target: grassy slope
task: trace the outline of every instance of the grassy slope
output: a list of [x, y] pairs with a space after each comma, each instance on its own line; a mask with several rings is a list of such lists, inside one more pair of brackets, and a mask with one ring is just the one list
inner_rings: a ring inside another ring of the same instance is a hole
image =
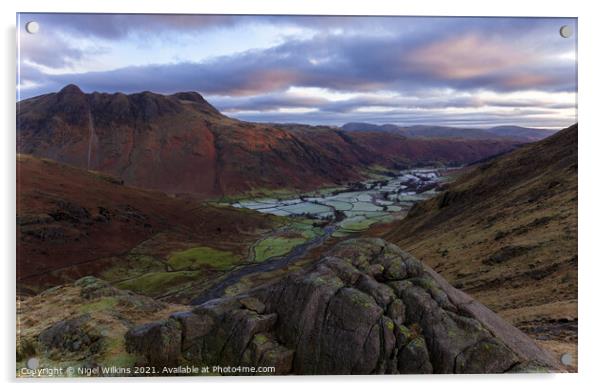
[[259, 242], [254, 248], [256, 262], [262, 262], [270, 258], [284, 255], [291, 251], [294, 247], [303, 243], [306, 239], [299, 237], [290, 238], [286, 237], [269, 237]]
[[222, 270], [227, 270], [233, 267], [240, 260], [234, 255], [227, 251], [223, 251], [211, 248], [212, 247], [195, 247], [174, 253], [168, 258], [168, 264], [175, 270], [193, 270], [200, 269], [204, 267], [210, 267]]
[[577, 126], [575, 125], [545, 140], [526, 146], [476, 167], [459, 178], [446, 193], [418, 205], [386, 237], [433, 267], [454, 285], [463, 289], [500, 314], [535, 337], [551, 339], [541, 343], [556, 351], [576, 350], [577, 294]]

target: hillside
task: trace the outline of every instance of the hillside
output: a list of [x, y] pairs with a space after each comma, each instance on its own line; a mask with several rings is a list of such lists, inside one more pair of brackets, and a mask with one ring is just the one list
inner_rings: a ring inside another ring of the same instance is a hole
[[[26, 155], [18, 155], [17, 162], [17, 285], [21, 294], [29, 294], [88, 275], [96, 275], [115, 283], [124, 282], [132, 289], [144, 284], [144, 291], [153, 296], [179, 287], [183, 284], [194, 280], [198, 283], [206, 282], [238, 264], [246, 262], [250, 247], [261, 234], [279, 224], [277, 218], [208, 204], [193, 200], [171, 198], [162, 193], [125, 186], [113, 177]], [[198, 262], [190, 267], [180, 267], [170, 262], [174, 255], [193, 248], [200, 258], [204, 254], [222, 259], [220, 264]]]
[[47, 158], [79, 167], [103, 172], [123, 179], [126, 184], [173, 193], [195, 193], [208, 197], [267, 191], [273, 189], [310, 190], [326, 185], [335, 185], [363, 178], [365, 171], [375, 165], [388, 167], [415, 165], [427, 163], [463, 164], [511, 149], [517, 140], [417, 140], [395, 134], [359, 132], [351, 133], [324, 127], [295, 127], [243, 122], [222, 115], [196, 92], [190, 92], [167, 95], [144, 92], [130, 95], [98, 93], [85, 94], [76, 86], [70, 85], [57, 92], [17, 102], [17, 152]]
[[456, 286], [469, 293], [506, 319], [557, 352], [576, 350], [577, 334], [577, 125], [573, 125], [542, 141], [528, 145], [478, 165], [461, 176], [442, 194], [414, 206], [405, 220], [396, 224], [386, 238], [423, 260]]

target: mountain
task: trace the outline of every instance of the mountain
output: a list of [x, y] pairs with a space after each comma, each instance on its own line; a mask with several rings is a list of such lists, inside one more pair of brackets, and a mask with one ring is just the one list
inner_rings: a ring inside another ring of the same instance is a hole
[[[272, 217], [208, 204], [192, 199], [179, 199], [167, 196], [163, 193], [125, 186], [121, 180], [102, 174], [26, 155], [17, 155], [17, 283], [20, 293], [28, 295], [88, 275], [102, 276], [112, 282], [129, 281], [130, 289], [135, 282], [145, 283], [145, 293], [164, 293], [192, 280], [203, 283], [223, 273], [222, 266], [233, 266], [245, 262], [250, 247], [265, 230], [278, 226], [278, 221]], [[201, 254], [221, 257], [228, 262], [222, 265], [206, 265], [183, 272], [165, 262], [171, 255], [192, 248]], [[148, 276], [143, 280], [135, 280], [142, 275]]]
[[486, 129], [420, 125], [405, 127], [389, 124], [380, 125], [365, 123], [352, 122], [345, 124], [340, 128], [346, 131], [353, 132], [361, 131], [364, 132], [382, 132], [393, 133], [409, 137], [434, 138], [456, 138], [472, 140], [489, 140], [493, 139], [512, 140], [519, 142], [530, 142], [540, 140], [549, 136], [556, 132], [552, 130], [528, 128], [517, 126], [499, 126]]
[[[451, 286], [436, 272], [396, 246], [379, 239], [330, 240], [314, 248], [304, 260], [275, 268], [269, 263], [247, 263], [247, 256], [267, 231], [281, 229], [278, 218], [198, 201], [192, 198], [179, 199], [157, 192], [127, 186], [112, 176], [26, 155], [18, 155], [17, 256], [18, 317], [17, 364], [23, 366], [29, 357], [38, 357], [57, 368], [94, 362], [104, 367], [130, 368], [151, 365], [172, 367], [187, 364], [275, 366], [278, 374], [459, 373], [482, 373], [563, 371], [556, 359], [520, 331], [465, 293]], [[234, 275], [248, 265], [257, 266], [251, 283], [231, 287], [216, 299], [189, 306], [190, 301], [172, 300], [183, 290], [204, 291]]]
[[285, 126], [239, 121], [222, 115], [199, 94], [192, 92], [163, 95], [147, 92], [132, 94], [83, 93], [77, 86], [69, 85], [60, 91], [20, 101], [17, 105], [17, 152], [51, 159], [78, 167], [103, 172], [122, 179], [129, 185], [175, 193], [195, 193], [209, 197], [264, 191], [272, 189], [310, 190], [321, 186], [345, 183], [363, 178], [365, 171], [374, 165], [390, 167], [429, 163], [462, 164], [514, 148], [516, 140], [446, 140], [410, 139], [397, 134], [358, 132], [352, 133], [325, 127]]
[[527, 145], [473, 167], [454, 181], [445, 192], [429, 200], [416, 204], [405, 219], [399, 222], [385, 237], [426, 262], [454, 285], [471, 294], [490, 308], [554, 351], [575, 353], [577, 338], [577, 199], [577, 153], [578, 125], [573, 125], [541, 141]]

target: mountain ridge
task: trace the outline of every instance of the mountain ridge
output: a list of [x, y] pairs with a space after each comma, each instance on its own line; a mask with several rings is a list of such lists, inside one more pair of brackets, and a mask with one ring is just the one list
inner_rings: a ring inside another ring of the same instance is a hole
[[488, 128], [468, 128], [432, 125], [420, 125], [402, 126], [391, 124], [387, 124], [379, 125], [370, 123], [358, 122], [352, 122], [342, 125], [341, 129], [352, 132], [358, 131], [383, 132], [395, 133], [410, 137], [441, 138], [487, 139], [510, 139], [518, 141], [529, 142], [536, 141], [548, 137], [556, 132], [556, 130], [531, 128], [505, 125]]
[[43, 95], [17, 102], [17, 151], [83, 168], [100, 171], [123, 179], [126, 184], [173, 193], [195, 193], [208, 197], [219, 197], [254, 192], [268, 192], [275, 189], [309, 190], [363, 179], [371, 166], [400, 167], [424, 164], [463, 164], [513, 148], [517, 140], [485, 140], [409, 139], [396, 134], [357, 132], [345, 132], [327, 127], [291, 126], [245, 122], [224, 116], [198, 93], [184, 92], [168, 95], [145, 92], [130, 94], [84, 93], [76, 85], [68, 85], [57, 93]]

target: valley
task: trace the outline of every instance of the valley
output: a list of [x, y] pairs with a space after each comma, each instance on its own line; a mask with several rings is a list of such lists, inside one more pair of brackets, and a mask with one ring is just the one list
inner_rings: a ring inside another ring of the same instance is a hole
[[[16, 333], [16, 377], [47, 382], [46, 377], [148, 377], [159, 383], [181, 376], [295, 376], [273, 380], [279, 384], [311, 375], [329, 376], [372, 375], [419, 375], [446, 387], [452, 373], [454, 383], [555, 382], [556, 373], [588, 371], [586, 350], [578, 348], [580, 326], [590, 326], [579, 303], [578, 191], [578, 125], [581, 97], [579, 17], [479, 16], [474, 6], [468, 16], [394, 14], [376, 4], [362, 4], [369, 14], [302, 9], [298, 12], [232, 13], [158, 13], [18, 12], [6, 30], [16, 38], [16, 68], [15, 130], [7, 129], [15, 172], [14, 216]], [[377, 381], [413, 383], [417, 377], [382, 376]], [[215, 378], [183, 378], [184, 382], [221, 383]], [[595, 262], [582, 252], [581, 266]]]
[[[220, 363], [235, 356], [255, 364], [267, 348], [289, 373], [321, 373], [333, 365], [322, 356], [316, 367], [303, 362], [315, 347], [341, 355], [340, 334], [359, 346], [368, 340], [375, 351], [345, 353], [373, 363], [361, 369], [347, 362], [340, 373], [441, 373], [476, 370], [496, 372], [558, 370], [558, 357], [564, 350], [576, 354], [576, 196], [577, 192], [576, 125], [534, 143], [538, 130], [515, 127], [500, 128], [493, 132], [465, 130], [450, 138], [454, 128], [350, 129], [306, 125], [249, 123], [226, 117], [196, 93], [85, 94], [74, 85], [57, 92], [23, 101], [18, 117], [17, 193], [18, 305], [28, 328], [17, 351], [21, 360], [36, 351], [54, 365], [62, 358], [111, 362], [111, 353], [127, 364], [168, 363], [199, 359], [198, 348], [212, 353]], [[85, 324], [86, 338], [106, 344], [77, 348], [52, 341], [70, 341], [71, 324]], [[42, 304], [45, 299], [63, 303], [64, 316], [52, 315], [52, 323], [35, 321], [46, 313]], [[186, 342], [189, 318], [197, 329], [214, 331]], [[171, 333], [160, 341], [180, 341], [149, 351], [155, 333]], [[296, 341], [314, 333], [324, 335], [310, 347], [299, 346]], [[99, 335], [102, 322], [113, 325], [123, 321], [107, 339]], [[456, 330], [456, 337], [439, 333], [440, 327]], [[352, 334], [343, 322], [358, 322]], [[298, 329], [295, 322], [302, 318], [307, 329]], [[219, 335], [233, 333], [225, 342]]]
[[19, 181], [18, 234], [20, 257], [17, 279], [20, 292], [27, 296], [68, 281], [88, 275], [104, 278], [119, 287], [142, 294], [183, 304], [189, 303], [200, 295], [214, 297], [217, 285], [221, 286], [219, 293], [238, 291], [236, 284], [250, 275], [269, 274], [306, 258], [311, 250], [326, 243], [330, 245], [344, 238], [359, 235], [371, 226], [401, 220], [413, 204], [433, 196], [452, 170], [427, 168], [401, 171], [336, 188], [326, 188], [288, 198], [262, 198], [228, 203], [187, 198], [169, 197], [163, 194], [125, 186], [117, 179], [43, 159], [19, 155]]
[[392, 222], [403, 218], [412, 205], [435, 195], [439, 187], [445, 180], [441, 173], [448, 173], [449, 169], [421, 168], [423, 169], [403, 170], [396, 176], [359, 182], [337, 190], [326, 189], [288, 199], [263, 198], [251, 200], [238, 201], [232, 204], [233, 207], [253, 210], [261, 213], [279, 216], [297, 217], [294, 222], [266, 235], [252, 246], [253, 263], [239, 267], [229, 272], [215, 284], [193, 300], [193, 304], [199, 304], [224, 296], [228, 288], [232, 288], [245, 277], [254, 274], [277, 271], [306, 256], [309, 251], [325, 243], [329, 238], [338, 239], [359, 234], [374, 225], [386, 222]]
[[341, 237], [360, 232], [377, 223], [390, 222], [401, 219], [415, 203], [433, 196], [445, 179], [441, 174], [449, 171], [448, 169], [420, 168], [421, 169], [402, 170], [398, 174], [390, 173], [391, 177], [387, 177], [359, 182], [334, 190], [329, 189], [306, 193], [292, 198], [263, 198], [247, 200], [242, 200], [232, 203], [232, 207], [255, 210], [261, 213], [279, 216], [298, 216], [325, 222], [335, 220], [335, 228], [334, 237]]

